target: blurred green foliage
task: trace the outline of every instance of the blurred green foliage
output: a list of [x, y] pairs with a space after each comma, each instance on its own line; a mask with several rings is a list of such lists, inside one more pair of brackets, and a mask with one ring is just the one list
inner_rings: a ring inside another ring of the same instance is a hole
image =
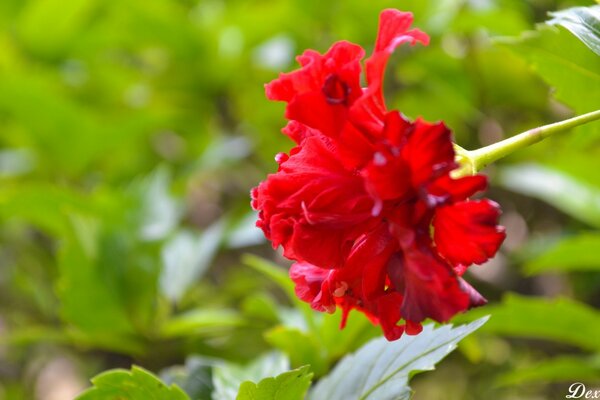
[[[324, 52], [333, 41], [347, 39], [372, 49], [380, 10], [388, 6], [414, 12], [415, 24], [433, 37], [429, 47], [401, 48], [392, 59], [386, 80], [388, 104], [410, 116], [447, 121], [461, 146], [475, 148], [532, 127], [600, 107], [600, 57], [564, 27], [534, 26], [548, 19], [547, 12], [574, 6], [591, 6], [593, 1], [533, 0], [314, 1], [202, 0], [103, 1], [99, 0], [1, 0], [0, 15], [0, 399], [54, 399], [60, 389], [72, 395], [87, 387], [89, 378], [106, 369], [139, 364], [201, 399], [237, 368], [273, 348], [286, 354], [286, 367], [243, 377], [259, 384], [247, 390], [261, 391], [260, 379], [308, 364], [319, 379], [343, 356], [379, 334], [361, 315], [352, 315], [344, 332], [337, 331], [340, 315], [317, 315], [294, 297], [285, 270], [255, 256], [240, 257], [248, 251], [286, 264], [263, 240], [249, 209], [248, 190], [277, 168], [272, 156], [292, 145], [279, 131], [284, 124], [283, 105], [266, 102], [262, 84], [295, 67], [293, 56], [310, 47]], [[538, 399], [562, 393], [571, 381], [600, 382], [599, 350], [600, 264], [597, 230], [600, 226], [600, 124], [595, 123], [522, 151], [488, 170], [493, 180], [490, 196], [502, 204], [508, 237], [500, 256], [468, 277], [493, 304], [461, 318], [492, 314], [491, 321], [434, 372], [415, 378], [416, 399]], [[141, 369], [122, 376], [156, 380]]]

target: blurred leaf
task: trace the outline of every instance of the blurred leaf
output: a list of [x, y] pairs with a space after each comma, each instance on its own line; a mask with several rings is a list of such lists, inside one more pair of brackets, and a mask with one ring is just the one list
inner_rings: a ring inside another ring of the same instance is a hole
[[153, 374], [137, 366], [133, 366], [131, 371], [121, 369], [117, 369], [104, 372], [91, 380], [94, 386], [78, 396], [75, 400], [190, 400], [190, 397], [185, 394], [180, 388], [175, 385], [167, 386]]
[[202, 357], [193, 356], [187, 358], [184, 366], [174, 366], [162, 371], [160, 375], [161, 379], [168, 385], [175, 384], [181, 388], [194, 400], [212, 400], [211, 394], [214, 389], [212, 381], [212, 368], [221, 361]]
[[113, 333], [132, 334], [134, 329], [127, 315], [123, 302], [118, 278], [120, 271], [116, 270], [114, 265], [103, 264], [99, 254], [104, 251], [100, 248], [100, 222], [95, 218], [72, 215], [72, 235], [62, 246], [59, 257], [60, 278], [58, 292], [62, 305], [62, 314], [65, 319], [79, 328], [91, 333]]
[[544, 28], [535, 33], [524, 34], [519, 40], [504, 40], [503, 42], [509, 44], [508, 48], [514, 51], [529, 62], [532, 66], [549, 85], [555, 88], [555, 97], [559, 100], [572, 107], [578, 113], [582, 113], [595, 110], [600, 104], [600, 100], [597, 95], [600, 91], [600, 58], [589, 49], [580, 41], [567, 32], [556, 28]]
[[279, 320], [277, 300], [267, 293], [259, 292], [260, 293], [253, 294], [245, 298], [242, 304], [242, 309], [249, 318], [255, 319], [259, 319], [267, 321], [276, 322]]
[[579, 356], [561, 356], [551, 359], [542, 361], [531, 366], [520, 366], [518, 370], [514, 370], [500, 375], [497, 379], [497, 385], [504, 386], [509, 386], [526, 384], [530, 384], [534, 382], [546, 384], [552, 382], [566, 382], [597, 381], [600, 377], [600, 358], [597, 356], [593, 357]]
[[355, 353], [344, 358], [329, 375], [319, 381], [310, 394], [309, 398], [316, 400], [326, 399], [331, 400], [364, 400], [368, 399], [387, 400], [409, 399], [412, 391], [408, 385], [409, 377], [415, 372], [435, 369], [434, 365], [453, 350], [459, 341], [483, 325], [489, 319], [485, 317], [469, 324], [456, 327], [445, 325], [434, 330], [433, 324], [426, 325], [421, 333], [415, 336], [404, 335], [398, 341], [389, 342], [382, 338], [372, 340]]
[[58, 0], [35, 0], [27, 3], [21, 15], [18, 26], [20, 36], [31, 49], [45, 56], [53, 56], [65, 48], [91, 16], [98, 2], [94, 0], [72, 0], [65, 2]]
[[0, 178], [14, 177], [28, 173], [33, 169], [35, 162], [34, 154], [30, 151], [26, 149], [7, 149], [0, 151]]
[[176, 316], [165, 322], [162, 327], [161, 335], [165, 337], [172, 337], [187, 336], [220, 332], [241, 325], [243, 321], [236, 311], [228, 310], [220, 310], [200, 309], [200, 308]]
[[165, 167], [159, 167], [151, 174], [135, 184], [131, 189], [131, 195], [134, 199], [136, 208], [133, 208], [138, 214], [139, 233], [142, 239], [150, 241], [162, 239], [172, 231], [179, 219], [179, 207], [176, 201], [169, 193], [169, 188], [171, 179], [169, 174]]
[[317, 376], [323, 375], [327, 371], [328, 365], [325, 352], [321, 344], [315, 336], [307, 332], [304, 332], [296, 328], [281, 326], [273, 328], [265, 333], [265, 339], [269, 344], [285, 353], [290, 358], [291, 366], [296, 366], [304, 364], [309, 364]]
[[282, 288], [289, 297], [292, 300], [296, 299], [293, 283], [286, 272], [279, 266], [267, 260], [251, 254], [245, 254], [242, 258], [242, 262], [270, 278]]
[[0, 129], [0, 136], [14, 147], [28, 147], [33, 150], [38, 161], [37, 166], [43, 174], [66, 174], [75, 175], [90, 167], [90, 163], [101, 158], [106, 159], [107, 152], [112, 152], [125, 142], [145, 132], [152, 123], [157, 124], [157, 117], [153, 115], [141, 115], [129, 113], [126, 118], [117, 113], [109, 115], [104, 110], [92, 109], [84, 103], [77, 101], [69, 96], [64, 87], [57, 83], [52, 75], [47, 75], [36, 71], [29, 71], [19, 68], [14, 72], [0, 74], [0, 111], [7, 116], [15, 125], [15, 130]]
[[161, 292], [171, 301], [178, 302], [188, 288], [196, 282], [205, 273], [213, 259], [219, 247], [223, 233], [223, 224], [219, 221], [207, 229], [200, 235], [185, 231], [178, 232], [162, 249], [162, 257], [163, 267], [160, 278]]
[[587, 46], [593, 51], [600, 56], [600, 6], [591, 6], [589, 7], [577, 7], [550, 13], [553, 18], [545, 23], [552, 25], [561, 25], [570, 31], [582, 41]]
[[482, 314], [489, 314], [493, 316], [481, 331], [503, 335], [534, 338], [551, 340], [576, 346], [588, 350], [596, 351], [600, 350], [600, 343], [597, 339], [598, 332], [600, 332], [600, 312], [588, 305], [565, 298], [552, 299], [523, 296], [511, 293], [505, 296], [500, 304], [487, 306], [482, 310], [473, 309], [465, 316], [469, 318], [476, 318]]
[[244, 254], [242, 257], [242, 262], [265, 275], [275, 282], [285, 293], [294, 305], [296, 309], [300, 311], [303, 315], [305, 324], [314, 332], [316, 332], [315, 317], [316, 312], [311, 309], [309, 305], [298, 298], [295, 293], [294, 284], [285, 271], [279, 266], [269, 261], [251, 254]]
[[310, 385], [312, 376], [309, 366], [305, 366], [298, 369], [283, 373], [275, 377], [271, 377], [263, 379], [257, 384], [247, 381], [242, 383], [236, 400], [253, 400], [257, 399], [264, 400], [303, 400], [306, 393]]
[[341, 331], [340, 326], [342, 315], [341, 311], [334, 314], [322, 314], [322, 319], [314, 334], [322, 343], [328, 354], [329, 362], [335, 362], [341, 357], [357, 349], [373, 338], [381, 336], [381, 331], [379, 326], [375, 326], [368, 318], [361, 313], [357, 312], [351, 312], [348, 316], [345, 327]]
[[498, 182], [507, 189], [519, 193], [537, 198], [550, 204], [573, 217], [592, 226], [600, 227], [600, 188], [589, 185], [561, 172], [535, 164], [520, 164], [514, 166], [504, 167], [499, 171]]
[[256, 227], [257, 215], [255, 211], [248, 212], [241, 220], [240, 219], [227, 235], [227, 245], [231, 248], [238, 248], [257, 245], [260, 244], [265, 243], [266, 240], [260, 228]]
[[94, 213], [94, 207], [87, 198], [70, 189], [46, 184], [17, 185], [13, 186], [3, 185], [0, 189], [0, 217], [5, 220], [14, 219], [22, 220], [56, 237], [64, 237], [70, 234], [71, 228], [71, 222], [68, 217], [69, 212]]
[[600, 270], [600, 254], [597, 249], [600, 249], [600, 233], [590, 232], [581, 234], [561, 240], [540, 256], [528, 262], [525, 266], [525, 271], [529, 274], [536, 274], [547, 271], [575, 271]]
[[259, 381], [265, 378], [278, 375], [289, 370], [289, 363], [286, 357], [282, 353], [272, 352], [256, 359], [250, 364], [245, 366], [241, 366], [233, 364], [223, 364], [215, 366], [213, 370], [213, 384], [215, 389], [213, 393], [213, 399], [226, 400], [236, 400], [239, 389], [241, 384], [246, 381]]

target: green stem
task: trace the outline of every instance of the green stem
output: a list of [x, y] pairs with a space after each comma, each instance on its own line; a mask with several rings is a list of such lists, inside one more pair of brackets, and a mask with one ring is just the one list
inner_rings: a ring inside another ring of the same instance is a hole
[[457, 160], [462, 166], [452, 174], [456, 177], [468, 175], [473, 175], [488, 165], [518, 150], [540, 141], [552, 135], [592, 121], [600, 119], [600, 109], [592, 112], [588, 113], [562, 121], [532, 129], [521, 133], [509, 138], [485, 147], [476, 150], [468, 151], [456, 146]]

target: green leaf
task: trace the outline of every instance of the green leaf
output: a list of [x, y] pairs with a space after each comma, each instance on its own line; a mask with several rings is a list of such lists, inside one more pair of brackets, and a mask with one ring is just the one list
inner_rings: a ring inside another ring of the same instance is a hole
[[268, 277], [282, 289], [294, 305], [302, 314], [306, 323], [311, 329], [316, 330], [315, 322], [315, 314], [317, 314], [308, 304], [302, 301], [295, 295], [294, 284], [285, 270], [276, 264], [257, 256], [250, 254], [244, 254], [242, 257], [242, 262], [247, 265]]
[[434, 365], [454, 349], [459, 341], [483, 325], [489, 319], [485, 317], [471, 323], [456, 327], [445, 325], [436, 329], [432, 324], [426, 325], [420, 334], [415, 336], [404, 335], [401, 339], [395, 342], [389, 342], [382, 338], [372, 340], [354, 354], [347, 356], [341, 360], [332, 373], [321, 380], [310, 393], [310, 399], [317, 400], [402, 400], [410, 398], [411, 392], [408, 382], [411, 375], [415, 372], [434, 369]]
[[512, 293], [505, 296], [500, 304], [486, 307], [482, 310], [472, 310], [466, 316], [474, 317], [489, 313], [494, 316], [481, 331], [504, 335], [551, 340], [576, 346], [583, 349], [596, 351], [600, 350], [600, 341], [598, 341], [598, 332], [600, 332], [600, 312], [590, 306], [565, 298], [552, 299], [522, 296]]
[[258, 384], [248, 381], [242, 383], [236, 400], [303, 400], [310, 385], [312, 376], [309, 366], [305, 366], [298, 369], [283, 373], [275, 377], [271, 377], [261, 380]]
[[581, 234], [561, 240], [540, 256], [525, 264], [525, 271], [529, 274], [535, 274], [547, 271], [587, 271], [591, 270], [600, 271], [600, 254], [597, 249], [600, 249], [600, 233], [594, 232], [590, 232]]
[[600, 104], [597, 93], [600, 93], [600, 58], [589, 49], [580, 41], [564, 30], [546, 27], [536, 32], [523, 34], [520, 39], [504, 40], [498, 42], [509, 44], [508, 48], [527, 61], [543, 80], [555, 89], [554, 95], [558, 99], [574, 109], [577, 113], [581, 113], [596, 110]]
[[286, 293], [291, 300], [295, 300], [296, 298], [294, 291], [294, 285], [285, 270], [279, 266], [263, 258], [250, 254], [246, 254], [242, 256], [242, 262], [254, 269], [264, 274], [280, 286]]
[[150, 241], [163, 239], [170, 233], [179, 221], [179, 205], [169, 192], [171, 182], [171, 178], [168, 170], [164, 167], [159, 167], [149, 175], [138, 181], [131, 187], [128, 193], [134, 206], [132, 208], [136, 220], [134, 221], [138, 226], [140, 237], [144, 240]]
[[289, 370], [289, 360], [281, 353], [277, 352], [273, 352], [264, 355], [258, 358], [248, 365], [243, 366], [227, 363], [223, 363], [215, 366], [213, 370], [213, 384], [214, 386], [213, 399], [226, 400], [236, 400], [241, 384], [246, 381], [259, 381], [265, 378], [278, 375]]
[[[109, 265], [101, 254], [109, 251], [108, 247], [103, 252], [101, 243], [100, 223], [97, 218], [80, 216], [75, 214], [71, 216], [72, 230], [70, 237], [64, 243], [59, 254], [59, 267], [60, 275], [57, 292], [61, 300], [61, 313], [64, 319], [85, 332], [92, 334], [105, 334], [109, 333], [124, 334], [132, 334], [134, 330], [126, 311], [118, 280], [119, 273], [114, 266]], [[107, 243], [111, 251], [117, 251]]]
[[600, 5], [588, 7], [577, 7], [550, 13], [553, 18], [545, 23], [552, 25], [561, 25], [570, 31], [582, 41], [587, 46], [593, 51], [600, 56]]
[[293, 327], [278, 326], [273, 328], [265, 333], [265, 340], [272, 346], [282, 351], [288, 355], [293, 366], [305, 364], [309, 364], [314, 372], [318, 375], [323, 375], [326, 371], [328, 364], [326, 358], [326, 352], [321, 343], [316, 337], [309, 332], [305, 332]]
[[512, 191], [537, 198], [550, 204], [573, 217], [592, 226], [600, 227], [600, 188], [586, 184], [564, 173], [549, 168], [534, 164], [522, 164], [503, 168], [498, 175], [499, 184]]
[[181, 388], [194, 400], [212, 400], [211, 394], [214, 389], [212, 381], [212, 368], [222, 361], [205, 357], [193, 356], [187, 358], [184, 366], [173, 366], [161, 371], [160, 376], [163, 381], [167, 384], [175, 384]]
[[21, 15], [18, 26], [20, 35], [24, 42], [33, 50], [42, 55], [54, 55], [61, 50], [72, 40], [85, 25], [92, 16], [99, 2], [95, 0], [73, 0], [65, 3], [60, 0], [37, 0], [28, 3]]
[[161, 380], [151, 373], [137, 366], [133, 366], [131, 371], [121, 369], [117, 369], [104, 372], [92, 379], [94, 387], [87, 390], [76, 398], [76, 400], [190, 400], [188, 395], [175, 385], [167, 386]]
[[178, 232], [173, 238], [166, 243], [162, 250], [163, 267], [160, 277], [160, 286], [162, 294], [172, 301], [178, 302], [185, 293], [188, 288], [192, 285], [205, 273], [217, 252], [223, 233], [223, 224], [219, 221], [208, 228], [200, 235], [187, 231]]
[[15, 219], [22, 220], [57, 237], [63, 237], [69, 234], [71, 221], [67, 217], [68, 213], [73, 211], [84, 212], [95, 212], [89, 200], [75, 191], [65, 188], [43, 184], [34, 185], [18, 185], [12, 186], [4, 185], [0, 190], [0, 217], [4, 220]]
[[160, 334], [164, 337], [177, 337], [194, 335], [222, 333], [224, 331], [243, 324], [243, 320], [235, 311], [223, 309], [219, 310], [201, 309], [199, 308], [176, 316], [164, 323]]
[[534, 382], [546, 384], [552, 382], [570, 382], [590, 380], [590, 381], [597, 380], [600, 375], [600, 359], [598, 356], [594, 357], [572, 356], [561, 356], [551, 359], [542, 361], [530, 366], [520, 366], [518, 370], [514, 370], [503, 374], [497, 379], [498, 386], [510, 386], [524, 384], [529, 384]]

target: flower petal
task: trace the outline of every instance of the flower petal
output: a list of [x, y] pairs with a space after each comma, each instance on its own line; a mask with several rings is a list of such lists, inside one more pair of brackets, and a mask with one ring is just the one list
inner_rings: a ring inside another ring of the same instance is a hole
[[453, 169], [455, 165], [454, 158], [454, 151], [451, 139], [451, 131], [441, 122], [433, 124], [428, 123], [421, 119], [417, 119], [414, 124], [414, 130], [410, 136], [406, 144], [402, 149], [402, 155], [411, 169], [412, 182], [415, 187], [421, 187]]
[[397, 290], [403, 291], [404, 297], [401, 309], [401, 314], [404, 319], [413, 323], [418, 323], [428, 318], [441, 322], [447, 321], [457, 313], [467, 310], [470, 304], [469, 295], [463, 291], [454, 272], [450, 267], [428, 250], [413, 246], [404, 250], [403, 256], [394, 258], [388, 266], [390, 278]]
[[329, 281], [332, 271], [322, 269], [308, 263], [294, 263], [289, 270], [290, 277], [295, 284], [295, 293], [301, 300], [310, 304], [314, 310], [324, 312], [335, 312], [335, 302], [329, 290]]
[[322, 137], [313, 136], [305, 138], [301, 146], [286, 160], [281, 162], [279, 170], [276, 174], [272, 174], [252, 192], [253, 199], [252, 204], [255, 209], [260, 210], [257, 224], [271, 241], [274, 247], [283, 246], [285, 256], [296, 261], [306, 261], [323, 268], [336, 268], [342, 265], [355, 239], [375, 226], [379, 222], [371, 217], [373, 201], [364, 189], [362, 178], [345, 169], [332, 149]]
[[298, 70], [284, 74], [280, 74], [279, 78], [271, 82], [265, 86], [266, 94], [269, 99], [287, 102], [286, 117], [300, 122], [312, 128], [318, 129], [324, 134], [333, 137], [337, 135], [345, 123], [348, 108], [362, 93], [360, 86], [360, 76], [361, 72], [360, 61], [364, 55], [364, 50], [359, 46], [343, 40], [334, 44], [326, 54], [322, 55], [312, 50], [307, 50], [298, 60], [302, 67]]
[[487, 186], [487, 177], [483, 175], [478, 175], [462, 177], [457, 179], [451, 178], [450, 174], [445, 174], [427, 186], [426, 195], [430, 198], [426, 200], [430, 204], [442, 204], [450, 202], [458, 202], [464, 200], [478, 192], [485, 190]]
[[465, 201], [436, 209], [433, 221], [434, 233], [434, 241], [440, 255], [453, 264], [480, 264], [486, 261], [494, 255], [505, 238], [504, 228], [497, 225], [500, 212], [499, 206], [490, 200], [484, 199], [475, 201]]
[[380, 15], [379, 28], [374, 52], [365, 64], [367, 87], [362, 98], [358, 100], [351, 117], [356, 124], [368, 130], [375, 131], [380, 131], [383, 127], [381, 123], [386, 113], [383, 92], [383, 84], [385, 68], [390, 56], [399, 45], [407, 42], [414, 46], [418, 41], [425, 45], [429, 43], [429, 36], [417, 29], [408, 30], [413, 20], [412, 13], [399, 11], [394, 9], [386, 9]]

